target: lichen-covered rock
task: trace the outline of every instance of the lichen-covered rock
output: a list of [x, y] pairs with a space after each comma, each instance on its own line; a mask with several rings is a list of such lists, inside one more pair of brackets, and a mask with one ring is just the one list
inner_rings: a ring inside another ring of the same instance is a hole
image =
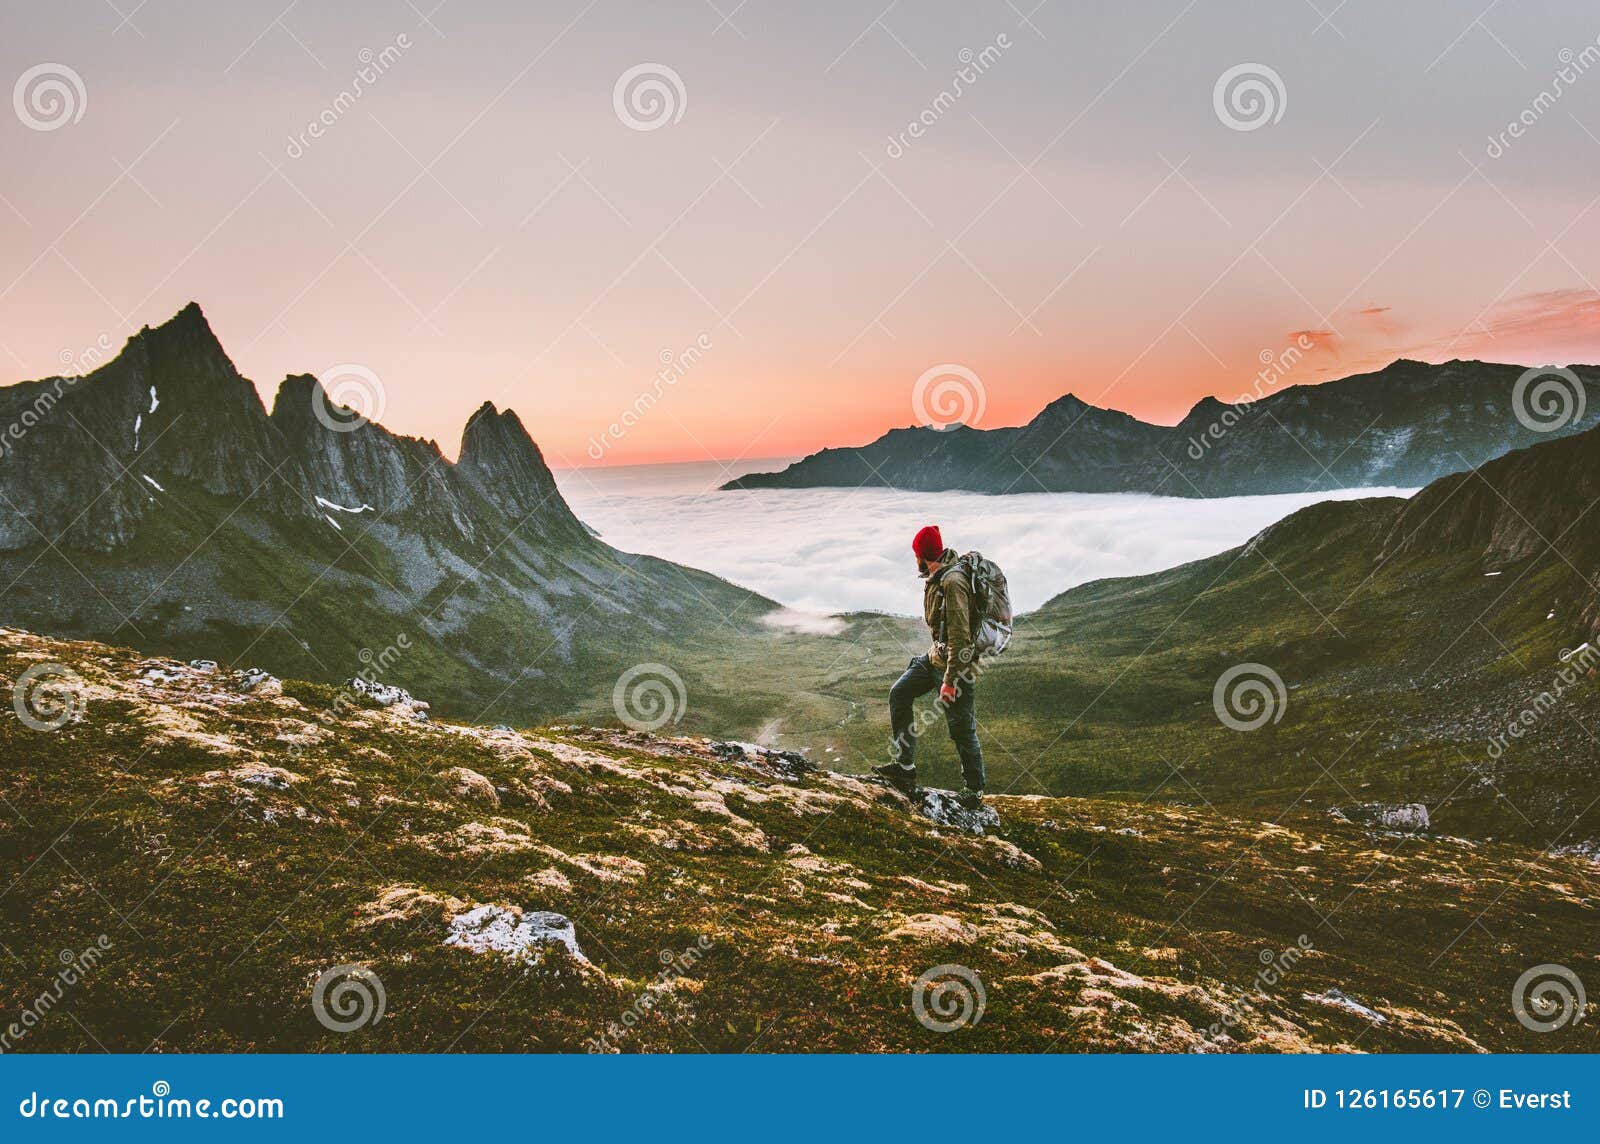
[[712, 740], [706, 745], [716, 757], [735, 762], [756, 763], [766, 769], [777, 772], [786, 777], [797, 780], [820, 769], [801, 752], [777, 749], [746, 742]]
[[950, 945], [966, 945], [975, 942], [980, 934], [977, 927], [951, 915], [934, 913], [921, 913], [905, 917], [884, 935], [889, 939], [906, 939], [929, 944]]
[[1428, 832], [1431, 828], [1429, 814], [1426, 806], [1420, 803], [1400, 804], [1370, 803], [1341, 810], [1342, 815], [1352, 821], [1381, 829], [1411, 832]]
[[414, 886], [400, 886], [386, 887], [375, 901], [370, 902], [360, 908], [358, 915], [363, 925], [381, 925], [393, 923], [408, 923], [423, 919], [443, 920], [468, 909], [467, 903], [450, 896], [431, 893]]
[[963, 806], [956, 792], [935, 788], [918, 787], [911, 795], [880, 778], [871, 777], [858, 780], [868, 785], [866, 789], [881, 793], [879, 797], [892, 800], [939, 825], [974, 835], [980, 835], [1000, 829], [1001, 822], [998, 813], [990, 803], [982, 801], [973, 807]]
[[1352, 1013], [1376, 1024], [1384, 1024], [1389, 1019], [1371, 1007], [1356, 1000], [1338, 988], [1330, 988], [1318, 993], [1306, 993], [1302, 995], [1305, 1001], [1313, 1002]]
[[476, 953], [497, 953], [517, 958], [530, 957], [543, 946], [560, 945], [578, 962], [589, 962], [578, 945], [574, 923], [564, 915], [551, 911], [524, 911], [519, 908], [494, 905], [479, 905], [453, 917], [444, 944], [464, 948]]
[[1000, 819], [996, 810], [985, 802], [975, 807], [963, 806], [954, 792], [931, 788], [921, 788], [912, 800], [913, 807], [921, 814], [940, 825], [977, 835], [1000, 829]]
[[237, 691], [262, 696], [281, 694], [281, 681], [270, 673], [257, 667], [249, 667], [238, 673], [235, 680]]
[[416, 842], [428, 849], [454, 857], [481, 857], [518, 853], [531, 850], [537, 845], [527, 827], [513, 819], [495, 819], [488, 822], [466, 822], [449, 832], [416, 836]]
[[453, 767], [440, 772], [438, 778], [445, 787], [457, 799], [491, 807], [498, 807], [501, 801], [499, 795], [491, 781], [479, 772], [463, 767]]

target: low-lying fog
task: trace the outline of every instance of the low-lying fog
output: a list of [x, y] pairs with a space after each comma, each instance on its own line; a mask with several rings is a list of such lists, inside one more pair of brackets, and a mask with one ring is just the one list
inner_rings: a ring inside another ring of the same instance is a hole
[[1005, 569], [1017, 610], [1030, 610], [1068, 588], [1093, 579], [1153, 572], [1224, 551], [1302, 507], [1324, 500], [1409, 494], [1415, 490], [1377, 489], [1200, 500], [1129, 494], [1036, 493], [993, 496], [968, 493], [912, 493], [874, 488], [718, 492], [715, 486], [744, 472], [782, 467], [783, 462], [761, 461], [724, 469], [710, 463], [558, 471], [557, 483], [576, 513], [609, 544], [626, 551], [655, 555], [714, 573], [802, 612], [825, 613], [865, 610], [918, 614], [921, 589], [910, 550], [911, 536], [924, 524], [937, 523], [951, 548], [979, 549]]

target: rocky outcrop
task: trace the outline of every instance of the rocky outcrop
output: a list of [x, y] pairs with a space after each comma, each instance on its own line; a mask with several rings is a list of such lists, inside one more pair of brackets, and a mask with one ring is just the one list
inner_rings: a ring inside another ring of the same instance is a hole
[[0, 516], [0, 550], [26, 548], [50, 539], [102, 552], [128, 544], [146, 513], [156, 511], [167, 484], [180, 481], [213, 496], [250, 499], [265, 509], [293, 516], [307, 515], [298, 487], [305, 479], [268, 419], [252, 384], [236, 371], [197, 305], [191, 303], [163, 326], [141, 329], [112, 361], [84, 376], [51, 378], [0, 389], [0, 423], [5, 461], [0, 467], [0, 497], [8, 511]]
[[793, 781], [798, 781], [808, 774], [817, 771], [818, 767], [801, 752], [776, 749], [739, 741], [711, 740], [706, 744], [713, 755], [724, 760], [757, 765], [763, 769], [775, 772]]
[[469, 419], [463, 433], [457, 471], [466, 484], [523, 530], [525, 524], [533, 536], [542, 533], [569, 539], [584, 535], [585, 531], [560, 494], [542, 454], [514, 411], [499, 411], [487, 401]]
[[1416, 833], [1427, 832], [1432, 828], [1428, 808], [1422, 803], [1399, 804], [1369, 803], [1335, 811], [1336, 816], [1380, 829]]
[[1419, 552], [1468, 552], [1481, 558], [1489, 571], [1529, 558], [1558, 554], [1590, 570], [1600, 555], [1599, 531], [1579, 519], [1600, 497], [1600, 428], [1505, 454], [1473, 470], [1442, 479], [1409, 499], [1384, 544], [1384, 558]]
[[376, 423], [351, 417], [330, 418], [338, 428], [332, 428], [316, 415], [320, 409], [335, 408], [315, 377], [294, 374], [283, 381], [273, 405], [272, 422], [280, 431], [285, 445], [306, 475], [307, 503], [335, 520], [369, 511], [382, 518], [405, 522], [421, 530], [469, 541], [476, 538], [479, 528], [451, 466], [434, 441], [395, 435]]
[[346, 680], [345, 687], [353, 693], [364, 697], [378, 706], [388, 708], [393, 707], [420, 721], [428, 718], [427, 712], [431, 706], [428, 702], [418, 699], [405, 689], [361, 676], [357, 676]]
[[[939, 825], [964, 833], [981, 836], [998, 830], [1002, 824], [998, 813], [989, 802], [981, 802], [975, 806], [964, 806], [955, 792], [936, 788], [917, 787], [910, 795], [883, 780], [874, 778], [866, 781], [884, 791], [882, 797], [902, 805], [911, 812], [922, 816]], [[1034, 861], [1020, 852], [1010, 856], [1018, 865]]]
[[481, 904], [451, 918], [444, 944], [462, 948], [477, 953], [495, 953], [514, 958], [530, 958], [546, 946], [560, 946], [577, 962], [588, 963], [579, 945], [573, 922], [562, 914], [551, 911], [525, 911], [520, 908]]
[[1000, 819], [996, 810], [988, 803], [970, 807], [962, 805], [955, 792], [921, 787], [911, 801], [915, 810], [935, 823], [975, 835], [980, 835], [1000, 829]]

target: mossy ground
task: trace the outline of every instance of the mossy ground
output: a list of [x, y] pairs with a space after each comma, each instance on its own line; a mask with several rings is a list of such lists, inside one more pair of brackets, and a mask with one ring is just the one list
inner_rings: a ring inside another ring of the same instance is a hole
[[[1551, 1050], [1594, 1050], [1592, 1020], [1540, 1037], [1512, 1017], [1509, 989], [1523, 968], [1554, 961], [1591, 976], [1600, 946], [1596, 865], [1518, 844], [1373, 832], [1297, 806], [1271, 822], [1200, 800], [998, 797], [999, 836], [964, 836], [914, 815], [896, 795], [844, 775], [812, 774], [793, 782], [768, 764], [717, 760], [701, 741], [562, 726], [509, 732], [415, 720], [399, 709], [337, 711], [323, 690], [295, 684], [242, 693], [231, 676], [185, 670], [166, 681], [134, 652], [4, 632], [0, 674], [8, 684], [35, 662], [65, 663], [81, 679], [79, 719], [53, 732], [0, 720], [0, 858], [5, 965], [0, 1000], [9, 1021], [54, 980], [62, 952], [109, 936], [106, 958], [13, 1048], [44, 1050], [581, 1051], [601, 1037], [620, 1051]], [[476, 903], [558, 911], [573, 919], [588, 966], [551, 951], [521, 960], [445, 946], [449, 917]], [[321, 972], [339, 964], [366, 964], [383, 983], [387, 1012], [376, 1025], [336, 1034], [314, 1019], [310, 990]], [[911, 1010], [913, 980], [943, 963], [968, 966], [985, 984], [983, 1019], [948, 1035], [925, 1029]], [[1306, 944], [1311, 950], [1260, 995], [1254, 990], [1266, 957]], [[1335, 988], [1384, 1014], [1382, 1025], [1314, 997]], [[698, 951], [681, 978], [663, 980], [667, 961]]]

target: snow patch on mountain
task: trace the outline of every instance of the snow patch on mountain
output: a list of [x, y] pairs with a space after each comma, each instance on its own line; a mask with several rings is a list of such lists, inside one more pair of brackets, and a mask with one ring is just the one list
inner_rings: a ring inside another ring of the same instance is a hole
[[327, 499], [317, 494], [314, 498], [319, 507], [328, 510], [354, 515], [374, 510], [370, 504], [364, 503], [358, 508], [349, 507]]

